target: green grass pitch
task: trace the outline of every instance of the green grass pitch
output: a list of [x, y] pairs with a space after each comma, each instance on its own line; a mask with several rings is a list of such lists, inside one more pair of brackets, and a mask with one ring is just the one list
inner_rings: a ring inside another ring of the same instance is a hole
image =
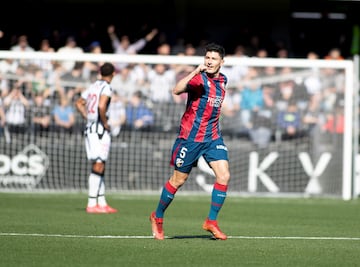
[[78, 193], [0, 193], [0, 267], [24, 266], [45, 267], [66, 266], [165, 266], [169, 267], [182, 266], [210, 267], [215, 266], [308, 266], [360, 266], [360, 203], [358, 199], [350, 200], [309, 198], [305, 199], [279, 198], [259, 198], [228, 196], [218, 218], [220, 227], [229, 237], [227, 241], [213, 240], [208, 232], [203, 231], [201, 227], [209, 208], [210, 196], [184, 195], [180, 191], [166, 212], [164, 222], [165, 240], [161, 241], [152, 239], [150, 224], [148, 218], [151, 211], [155, 209], [159, 195], [136, 195], [116, 193], [108, 194], [108, 202], [120, 211], [115, 214], [85, 214], [86, 194]]

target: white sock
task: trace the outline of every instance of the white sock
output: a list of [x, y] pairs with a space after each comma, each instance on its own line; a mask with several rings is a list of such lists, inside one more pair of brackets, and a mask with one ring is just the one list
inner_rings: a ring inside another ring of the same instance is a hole
[[105, 196], [105, 186], [104, 177], [101, 177], [101, 180], [99, 189], [98, 198], [98, 202], [99, 206], [106, 206], [107, 204]]
[[99, 189], [101, 182], [101, 178], [100, 176], [93, 173], [92, 172], [89, 176], [88, 181], [88, 206], [91, 207], [95, 206], [97, 205], [97, 201]]

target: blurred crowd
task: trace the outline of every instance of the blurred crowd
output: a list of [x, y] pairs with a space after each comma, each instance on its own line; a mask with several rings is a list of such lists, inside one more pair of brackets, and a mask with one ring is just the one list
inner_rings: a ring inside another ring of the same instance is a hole
[[[223, 104], [222, 125], [224, 133], [234, 136], [247, 136], [256, 146], [265, 147], [273, 140], [283, 140], [297, 138], [311, 134], [316, 125], [322, 131], [339, 134], [343, 133], [344, 71], [331, 68], [320, 68], [296, 69], [288, 67], [257, 67], [238, 65], [234, 66], [224, 66], [222, 70], [229, 78], [228, 90]], [[74, 103], [86, 86], [97, 78], [99, 67], [103, 62], [59, 61], [42, 59], [30, 60], [0, 59], [0, 129], [3, 134], [5, 130], [11, 133], [25, 133], [30, 131], [42, 136], [50, 131], [72, 133], [81, 129], [81, 120], [74, 108]], [[186, 97], [173, 95], [171, 91], [176, 82], [194, 69], [193, 65], [169, 64], [140, 64], [116, 63], [117, 74], [112, 81], [114, 93], [110, 108], [110, 119], [113, 136], [118, 136], [122, 130], [173, 131], [177, 129], [179, 117], [184, 108]], [[54, 48], [49, 39], [43, 39], [37, 50], [29, 44], [27, 35], [19, 35], [14, 44], [8, 48], [12, 51], [33, 51], [66, 53], [75, 55], [83, 53], [103, 53], [101, 42], [93, 41], [85, 48], [78, 45], [76, 37], [69, 35], [61, 47]], [[152, 29], [144, 36], [134, 41], [126, 35], [119, 36], [114, 25], [108, 25], [107, 34], [114, 54], [140, 54], [155, 38], [162, 39], [159, 29]], [[196, 45], [181, 40], [175, 45], [170, 45], [165, 39], [157, 44], [155, 54], [190, 56], [203, 55], [203, 50], [206, 40]], [[240, 44], [231, 51], [227, 51], [227, 57], [253, 57], [264, 58], [269, 57], [269, 51], [265, 48], [254, 45], [250, 47]], [[338, 48], [334, 48], [322, 59], [344, 60], [343, 56]], [[280, 45], [274, 57], [281, 58], [290, 58], [287, 48]], [[318, 59], [322, 57], [310, 50], [307, 59]]]

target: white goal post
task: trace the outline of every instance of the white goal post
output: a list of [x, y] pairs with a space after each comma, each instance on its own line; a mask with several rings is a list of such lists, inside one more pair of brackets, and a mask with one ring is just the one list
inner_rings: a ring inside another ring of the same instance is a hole
[[[311, 134], [309, 124], [303, 125], [300, 134], [295, 137], [281, 131], [277, 122], [280, 111], [280, 101], [272, 99], [273, 106], [264, 108], [264, 112], [269, 120], [267, 126], [261, 125], [258, 129], [269, 128], [269, 138], [267, 143], [257, 143], [257, 138], [266, 136], [265, 132], [254, 132], [256, 123], [252, 120], [250, 128], [246, 126], [245, 113], [237, 117], [239, 125], [224, 115], [224, 137], [229, 149], [232, 178], [229, 188], [229, 193], [244, 195], [277, 196], [322, 196], [339, 197], [347, 201], [354, 197], [355, 161], [357, 142], [358, 112], [357, 108], [358, 92], [357, 74], [352, 60], [329, 60], [254, 58], [225, 56], [224, 72], [229, 77], [229, 87], [238, 94], [241, 100], [245, 99], [243, 93], [246, 86], [259, 85], [264, 92], [265, 86], [271, 97], [280, 97], [280, 83], [291, 81], [296, 91], [302, 125], [311, 103], [317, 102], [317, 122], [311, 124]], [[50, 131], [47, 135], [36, 138], [33, 132], [10, 134], [6, 129], [0, 139], [0, 191], [40, 190], [73, 191], [86, 191], [87, 178], [89, 167], [84, 153], [82, 131], [78, 130], [68, 135], [59, 135]], [[119, 192], [157, 192], [171, 173], [171, 168], [168, 164], [172, 142], [176, 136], [177, 125], [185, 105], [174, 103], [152, 103], [151, 107], [160, 124], [149, 130], [135, 132], [128, 129], [121, 130], [119, 136], [114, 139], [106, 175], [107, 190]], [[86, 53], [73, 55], [56, 53], [0, 51], [0, 64], [4, 59], [17, 60], [43, 60], [56, 61], [73, 60], [79, 62], [103, 62], [145, 64], [150, 70], [155, 64], [178, 65], [196, 65], [203, 62], [203, 57], [144, 55], [94, 54]], [[181, 191], [197, 193], [210, 191], [213, 180], [212, 173], [200, 159], [198, 167], [193, 170], [191, 177]], [[342, 133], [326, 127], [336, 120], [338, 114], [334, 114], [338, 108], [344, 125]], [[0, 80], [23, 79], [15, 74], [0, 73]], [[276, 69], [274, 74], [267, 76], [264, 71], [268, 66]], [[315, 78], [320, 83], [316, 92], [310, 90]], [[252, 68], [258, 73], [253, 79], [245, 72]], [[239, 69], [246, 70], [242, 77], [235, 76], [236, 83], [232, 79]], [[332, 74], [324, 73], [329, 69], [333, 70]], [[10, 139], [5, 138], [7, 134], [12, 135]], [[77, 119], [81, 129], [81, 120]], [[285, 73], [286, 68], [291, 71]]]

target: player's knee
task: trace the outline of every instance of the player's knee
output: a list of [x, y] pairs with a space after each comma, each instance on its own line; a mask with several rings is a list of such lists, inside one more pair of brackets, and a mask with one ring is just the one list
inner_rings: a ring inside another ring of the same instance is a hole
[[228, 184], [230, 180], [230, 172], [225, 172], [227, 173], [224, 173], [220, 175], [217, 178], [216, 176], [216, 181], [221, 184]]
[[105, 171], [105, 167], [100, 165], [96, 165], [96, 163], [92, 168], [92, 172], [95, 174], [102, 176], [104, 175]]
[[97, 175], [100, 176], [104, 176], [104, 171], [101, 172], [100, 170], [100, 172], [96, 170], [92, 169], [92, 173]]
[[105, 171], [105, 167], [104, 164], [99, 163], [95, 163], [97, 164], [94, 164], [92, 168], [92, 172], [98, 175], [103, 176]]
[[176, 187], [178, 188], [182, 186], [186, 181], [188, 177], [188, 174], [183, 173], [179, 174], [180, 173], [175, 173], [170, 179], [171, 183]]

